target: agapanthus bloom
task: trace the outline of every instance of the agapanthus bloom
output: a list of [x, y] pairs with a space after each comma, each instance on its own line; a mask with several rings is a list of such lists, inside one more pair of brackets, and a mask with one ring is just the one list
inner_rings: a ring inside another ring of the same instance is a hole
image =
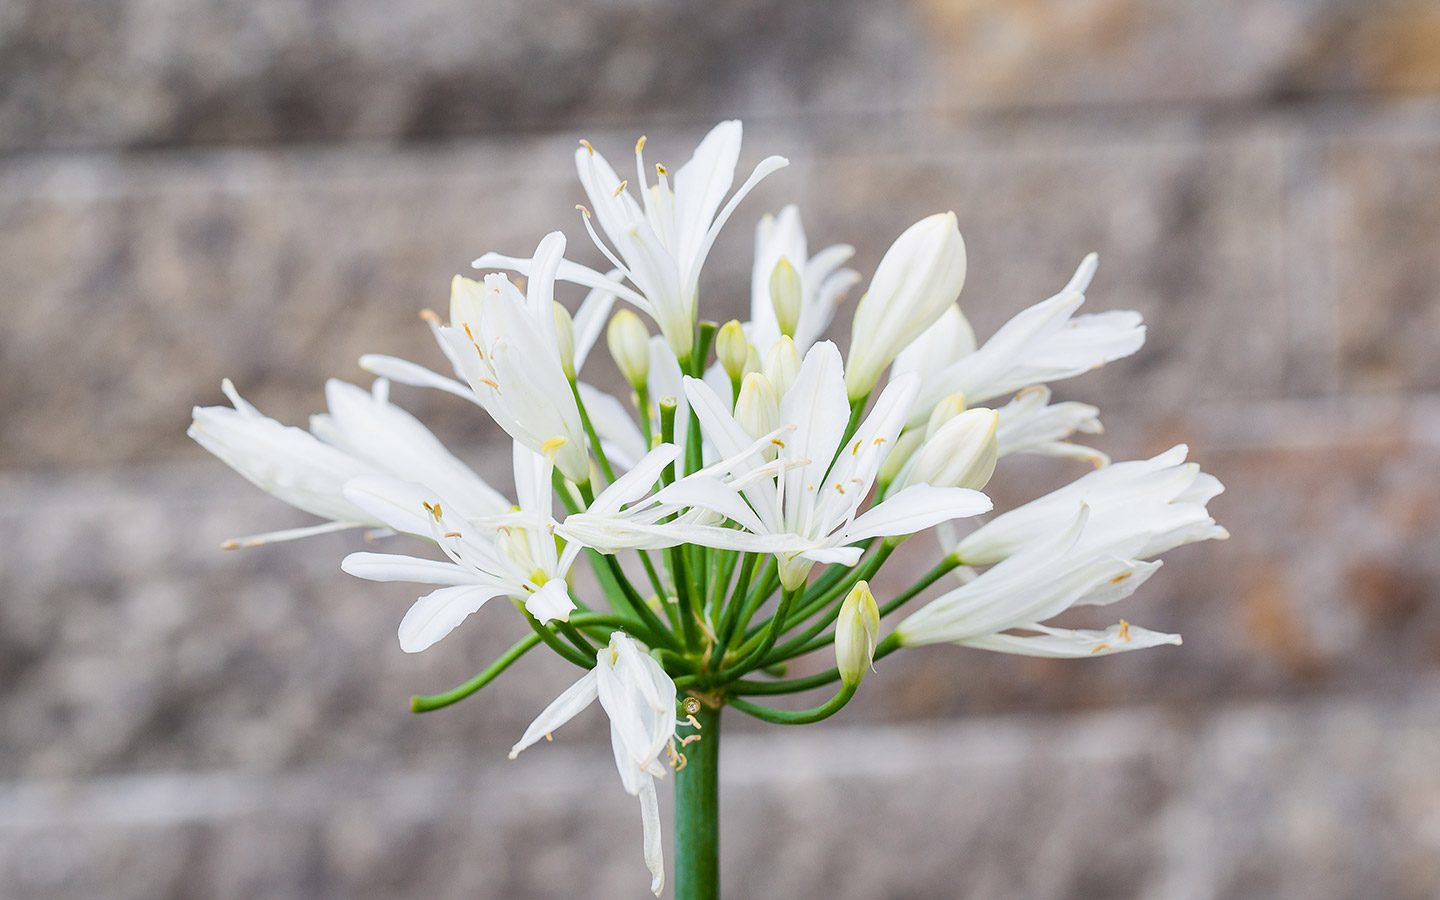
[[[855, 309], [848, 359], [824, 333], [859, 274], [843, 267], [853, 250], [837, 243], [813, 255], [796, 206], [760, 219], [755, 231], [748, 322], [711, 323], [698, 303], [699, 276], [719, 231], [757, 182], [786, 164], [772, 155], [731, 193], [740, 154], [741, 125], [726, 121], [711, 131], [680, 170], [646, 169], [640, 139], [633, 188], [587, 142], [575, 156], [589, 204], [582, 225], [612, 266], [605, 273], [565, 259], [566, 238], [551, 232], [527, 260], [485, 252], [475, 264], [521, 272], [524, 288], [500, 272], [452, 282], [447, 319], [423, 313], [454, 376], [386, 355], [364, 355], [360, 365], [380, 377], [371, 391], [333, 381], [326, 387], [329, 412], [312, 418], [309, 432], [268, 419], [223, 383], [234, 407], [196, 407], [190, 435], [248, 479], [324, 523], [233, 542], [236, 546], [361, 526], [373, 542], [397, 533], [435, 545], [419, 550], [370, 543], [343, 558], [341, 568], [364, 579], [434, 585], [399, 618], [400, 647], [426, 651], [496, 597], [508, 599], [475, 619], [516, 616], [530, 632], [466, 685], [412, 701], [417, 712], [448, 705], [488, 684], [540, 644], [584, 673], [537, 718], [511, 752], [515, 756], [598, 699], [608, 717], [621, 785], [641, 803], [645, 860], [657, 895], [664, 885], [656, 779], [676, 772], [680, 895], [712, 895], [718, 860], [712, 839], [720, 713], [726, 706], [780, 725], [818, 721], [840, 711], [887, 655], [909, 646], [943, 643], [1031, 656], [1099, 656], [1179, 641], [1179, 636], [1119, 623], [1103, 630], [1061, 629], [1052, 620], [1074, 607], [1119, 603], [1157, 572], [1160, 554], [1187, 543], [1227, 537], [1206, 508], [1222, 487], [1178, 447], [1150, 459], [1117, 463], [1070, 438], [1101, 433], [1098, 409], [1075, 400], [1054, 401], [1047, 385], [1136, 352], [1146, 335], [1137, 312], [1077, 313], [1097, 264], [1092, 253], [1060, 293], [1019, 313], [981, 345], [957, 302], [968, 262], [955, 213], [926, 215], [895, 238]], [[446, 391], [483, 409], [508, 437], [516, 502], [487, 484], [388, 397], [390, 381]], [[1078, 470], [1073, 483], [976, 525], [967, 524], [992, 509], [985, 488], [1016, 453], [1055, 456]], [[870, 587], [901, 541], [933, 527], [942, 536], [944, 559], [897, 596], [877, 598]], [[581, 373], [602, 332], [630, 396], [611, 395]], [[754, 698], [832, 685], [835, 694], [813, 710], [783, 709]], [[799, 679], [783, 675], [788, 661], [811, 652], [834, 653], [834, 669]], [[925, 600], [886, 635], [885, 622], [954, 571], [964, 578]], [[583, 556], [594, 570], [594, 588], [570, 576]], [[589, 288], [577, 307], [556, 282]], [[630, 308], [610, 313], [617, 298], [652, 319], [658, 335]]]

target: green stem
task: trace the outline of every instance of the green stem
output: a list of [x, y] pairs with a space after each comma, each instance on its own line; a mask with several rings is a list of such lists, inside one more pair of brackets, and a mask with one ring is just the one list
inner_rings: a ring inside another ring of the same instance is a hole
[[434, 695], [415, 695], [411, 697], [411, 711], [415, 713], [424, 713], [445, 707], [461, 700], [480, 690], [522, 656], [540, 643], [540, 634], [532, 632], [513, 645], [493, 663], [469, 681], [448, 691]]
[[797, 725], [813, 723], [832, 716], [846, 705], [856, 692], [858, 685], [844, 685], [837, 694], [824, 704], [813, 709], [796, 711], [778, 710], [757, 704], [735, 697], [730, 698], [729, 702], [737, 708], [756, 718], [775, 724]]
[[684, 748], [686, 764], [675, 772], [675, 900], [719, 900], [719, 806], [718, 789], [721, 710], [702, 703], [694, 716], [701, 729], [697, 731], [683, 726], [680, 731], [701, 737]]
[[742, 680], [731, 683], [726, 690], [732, 694], [751, 695], [764, 695], [794, 693], [820, 687], [838, 680], [840, 676], [838, 668], [832, 668], [815, 675], [792, 680], [773, 682], [755, 682]]

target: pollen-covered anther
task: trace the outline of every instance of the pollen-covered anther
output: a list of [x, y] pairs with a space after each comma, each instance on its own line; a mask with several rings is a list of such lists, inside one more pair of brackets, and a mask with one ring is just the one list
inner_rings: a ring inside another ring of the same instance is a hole
[[686, 747], [690, 744], [701, 740], [703, 736], [699, 734], [690, 734], [681, 739], [680, 744], [681, 748]]
[[439, 315], [433, 310], [427, 308], [420, 311], [419, 316], [422, 320], [432, 324], [439, 325], [442, 321]]
[[639, 154], [642, 150], [647, 140], [646, 136], [642, 135], [637, 141], [635, 147], [635, 153]]
[[770, 442], [774, 445], [783, 449], [786, 446], [785, 443], [777, 438], [772, 438]]
[[457, 538], [462, 537], [462, 533], [455, 531], [447, 532], [441, 536], [448, 538]]
[[575, 209], [581, 212], [586, 219], [590, 219], [591, 215], [590, 211], [582, 204], [576, 204]]
[[863, 441], [857, 440], [852, 449], [852, 456], [857, 455], [862, 445]]
[[615, 190], [613, 196], [617, 198], [624, 192], [628, 184], [628, 181], [622, 180]]
[[582, 138], [579, 142], [589, 153], [589, 154], [593, 156], [595, 152], [593, 147], [588, 140]]
[[668, 175], [668, 170], [661, 164], [657, 163], [655, 167], [658, 175], [663, 176]]
[[1131, 638], [1129, 633], [1130, 629], [1128, 622], [1122, 619], [1119, 624], [1119, 636], [1123, 641], [1130, 642]]
[[545, 440], [541, 447], [542, 454], [546, 455], [547, 457], [552, 456], [561, 448], [568, 443], [567, 439], [561, 436], [555, 436]]
[[1108, 651], [1112, 649], [1109, 644], [1100, 644], [1095, 647], [1091, 650], [1091, 654], [1099, 653], [1104, 651]]

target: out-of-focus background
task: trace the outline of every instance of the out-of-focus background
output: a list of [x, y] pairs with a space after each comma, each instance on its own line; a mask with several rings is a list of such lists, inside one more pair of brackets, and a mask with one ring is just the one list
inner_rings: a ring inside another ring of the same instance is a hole
[[[418, 310], [445, 305], [449, 277], [486, 249], [526, 255], [544, 232], [562, 226], [578, 259], [596, 262], [572, 206], [583, 199], [569, 157], [584, 136], [622, 166], [643, 131], [649, 159], [676, 166], [717, 119], [745, 119], [742, 174], [769, 152], [793, 160], [743, 204], [714, 253], [701, 294], [707, 317], [745, 309], [753, 223], [791, 200], [801, 203], [813, 247], [848, 241], [866, 278], [891, 239], [923, 214], [955, 209], [971, 255], [963, 303], [983, 338], [1015, 311], [1058, 290], [1087, 250], [1102, 256], [1087, 310], [1138, 308], [1151, 328], [1142, 353], [1055, 389], [1101, 406], [1108, 453], [1133, 459], [1183, 441], [1230, 489], [1211, 506], [1234, 539], [1180, 550], [1120, 613], [1149, 627], [1183, 632], [1185, 646], [1078, 663], [1029, 660], [941, 646], [885, 659], [844, 714], [812, 729], [761, 728], [732, 713], [725, 742], [723, 860], [729, 896], [815, 898], [1433, 898], [1440, 886], [1440, 6], [1423, 0], [949, 0], [678, 2], [198, 0], [8, 0], [0, 9], [0, 890], [4, 898], [601, 898], [646, 896], [636, 807], [617, 782], [598, 709], [513, 763], [504, 752], [575, 670], [535, 653], [475, 700], [419, 718], [406, 699], [463, 681], [519, 633], [503, 607], [489, 608], [425, 655], [401, 654], [393, 631], [414, 590], [353, 580], [336, 566], [353, 535], [223, 553], [221, 539], [309, 521], [253, 489], [185, 438], [191, 404], [217, 404], [222, 375], [267, 412], [295, 425], [322, 408], [325, 377], [363, 381], [354, 359], [373, 350], [438, 364]], [[454, 398], [398, 389], [394, 394], [503, 486], [507, 445]], [[1001, 467], [993, 492], [1007, 504], [1080, 474], [1075, 465], [1043, 460]]]

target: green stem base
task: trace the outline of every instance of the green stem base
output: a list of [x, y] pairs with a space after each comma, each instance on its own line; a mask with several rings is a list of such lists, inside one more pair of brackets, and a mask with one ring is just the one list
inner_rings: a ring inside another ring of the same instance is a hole
[[679, 730], [682, 737], [697, 733], [702, 738], [683, 748], [687, 763], [675, 775], [675, 900], [719, 900], [719, 806], [718, 789], [721, 710], [703, 704], [694, 716], [701, 726], [699, 732], [683, 725]]

